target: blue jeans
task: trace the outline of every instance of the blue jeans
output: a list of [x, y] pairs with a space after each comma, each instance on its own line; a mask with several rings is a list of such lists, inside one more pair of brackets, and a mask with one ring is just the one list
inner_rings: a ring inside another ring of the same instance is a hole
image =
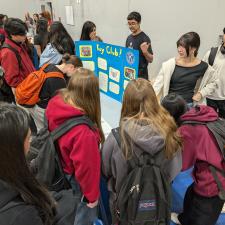
[[75, 218], [74, 225], [93, 225], [94, 222], [97, 218], [97, 206], [93, 208], [88, 207], [86, 202], [83, 201], [83, 199], [79, 184], [75, 180], [73, 175], [66, 175], [66, 177], [70, 183], [73, 191], [74, 195], [78, 195], [81, 199], [81, 202], [78, 204], [77, 209], [75, 214]]

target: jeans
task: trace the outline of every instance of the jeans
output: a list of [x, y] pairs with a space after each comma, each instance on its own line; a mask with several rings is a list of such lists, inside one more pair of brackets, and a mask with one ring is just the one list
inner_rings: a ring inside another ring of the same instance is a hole
[[41, 129], [42, 128], [44, 127], [44, 119], [45, 109], [42, 108], [37, 105], [36, 104], [33, 108], [29, 108], [27, 109], [30, 113], [34, 121], [37, 128], [37, 132], [39, 132]]
[[86, 202], [83, 201], [84, 197], [83, 199], [82, 195], [79, 184], [75, 180], [73, 175], [66, 175], [66, 177], [70, 183], [73, 190], [74, 195], [79, 195], [81, 200], [77, 207], [76, 213], [75, 214], [75, 218], [74, 225], [93, 225], [94, 222], [97, 218], [97, 206], [93, 208], [88, 207]]

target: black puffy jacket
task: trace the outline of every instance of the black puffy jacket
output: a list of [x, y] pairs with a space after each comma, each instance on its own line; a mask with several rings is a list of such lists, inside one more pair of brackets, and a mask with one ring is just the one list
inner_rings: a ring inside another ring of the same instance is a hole
[[36, 208], [34, 206], [28, 205], [23, 201], [18, 192], [14, 190], [8, 185], [4, 182], [0, 180], [0, 225], [43, 225], [43, 223]]

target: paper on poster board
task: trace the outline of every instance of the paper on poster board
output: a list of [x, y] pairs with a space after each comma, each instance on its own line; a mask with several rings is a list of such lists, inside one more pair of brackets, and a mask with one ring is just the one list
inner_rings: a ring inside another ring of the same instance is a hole
[[108, 75], [102, 72], [99, 72], [99, 83], [100, 89], [104, 91], [105, 92], [109, 91], [108, 90]]
[[84, 68], [91, 70], [91, 71], [95, 71], [95, 62], [93, 61], [82, 61], [83, 65], [83, 69]]

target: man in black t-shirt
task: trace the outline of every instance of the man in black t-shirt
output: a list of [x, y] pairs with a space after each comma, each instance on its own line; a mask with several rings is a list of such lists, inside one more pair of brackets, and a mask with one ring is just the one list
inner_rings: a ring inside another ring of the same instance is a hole
[[127, 16], [128, 24], [129, 28], [132, 33], [133, 34], [129, 35], [126, 41], [126, 47], [136, 49], [134, 50], [139, 50], [139, 72], [138, 77], [148, 79], [148, 63], [152, 63], [153, 59], [153, 52], [151, 46], [151, 41], [149, 37], [142, 31], [140, 27], [141, 21], [141, 15], [137, 12], [132, 12]]

